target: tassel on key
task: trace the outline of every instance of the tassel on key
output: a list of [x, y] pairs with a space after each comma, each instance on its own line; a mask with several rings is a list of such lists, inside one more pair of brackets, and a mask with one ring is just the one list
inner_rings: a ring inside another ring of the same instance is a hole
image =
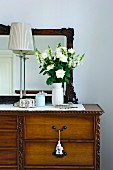
[[56, 154], [59, 155], [63, 155], [63, 147], [61, 146], [60, 139], [60, 129], [59, 132], [59, 138], [58, 143], [56, 147]]

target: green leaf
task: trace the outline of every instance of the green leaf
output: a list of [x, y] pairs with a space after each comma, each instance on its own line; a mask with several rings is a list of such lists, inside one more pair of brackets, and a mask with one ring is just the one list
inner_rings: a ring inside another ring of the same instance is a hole
[[47, 72], [46, 70], [43, 74], [43, 75], [47, 74]]
[[38, 73], [42, 73], [45, 69], [43, 69]]
[[47, 85], [52, 85], [54, 82], [54, 78], [50, 77], [49, 77], [46, 82]]
[[80, 57], [80, 61], [82, 61], [85, 55], [85, 53]]
[[70, 72], [66, 72], [65, 75], [68, 77], [70, 77]]
[[69, 84], [70, 81], [68, 81], [70, 80], [65, 77], [65, 82]]
[[57, 48], [61, 47], [61, 43], [58, 43]]

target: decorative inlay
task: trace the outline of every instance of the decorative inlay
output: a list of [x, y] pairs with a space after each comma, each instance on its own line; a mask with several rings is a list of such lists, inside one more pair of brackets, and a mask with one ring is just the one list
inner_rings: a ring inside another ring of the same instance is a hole
[[100, 170], [100, 116], [96, 116], [96, 170]]
[[17, 138], [18, 144], [18, 170], [23, 170], [24, 168], [24, 153], [23, 155], [24, 151], [24, 141], [23, 143], [24, 139], [23, 141], [24, 137], [24, 117], [22, 116], [18, 116], [17, 128], [18, 132]]

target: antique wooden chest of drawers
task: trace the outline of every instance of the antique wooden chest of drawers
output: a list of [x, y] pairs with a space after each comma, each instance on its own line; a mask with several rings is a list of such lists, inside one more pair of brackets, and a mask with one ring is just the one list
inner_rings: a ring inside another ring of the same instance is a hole
[[[5, 170], [29, 170], [58, 169], [56, 170], [65, 169], [96, 170], [100, 170], [100, 117], [103, 111], [98, 105], [93, 105], [84, 105], [85, 109], [84, 111], [68, 110], [48, 110], [44, 111], [33, 109], [5, 110], [1, 109], [0, 112], [0, 169]], [[56, 146], [58, 141], [59, 131], [61, 129], [60, 136], [60, 141], [63, 148], [63, 155], [56, 155]]]

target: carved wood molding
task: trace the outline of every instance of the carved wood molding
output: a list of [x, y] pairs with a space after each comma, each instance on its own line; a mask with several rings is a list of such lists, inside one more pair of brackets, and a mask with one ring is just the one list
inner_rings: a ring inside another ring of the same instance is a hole
[[96, 116], [96, 170], [100, 170], [100, 116]]
[[19, 101], [20, 97], [18, 96], [0, 96], [0, 104], [12, 104], [18, 101]]
[[0, 35], [9, 35], [10, 31], [10, 26], [5, 26], [7, 25], [0, 24]]
[[76, 93], [74, 91], [74, 85], [73, 87], [72, 83], [68, 83], [70, 84], [67, 84], [66, 93], [66, 104], [68, 102], [72, 102], [76, 104], [78, 103], [78, 99], [76, 97]]
[[18, 116], [17, 127], [18, 133], [17, 137], [18, 149], [18, 170], [23, 170], [24, 168], [24, 139], [23, 141], [24, 137], [24, 117], [22, 116]]
[[59, 29], [32, 29], [32, 34], [35, 35], [61, 35], [66, 36], [67, 40], [67, 48], [73, 48], [74, 33], [74, 29], [72, 28], [63, 28]]

